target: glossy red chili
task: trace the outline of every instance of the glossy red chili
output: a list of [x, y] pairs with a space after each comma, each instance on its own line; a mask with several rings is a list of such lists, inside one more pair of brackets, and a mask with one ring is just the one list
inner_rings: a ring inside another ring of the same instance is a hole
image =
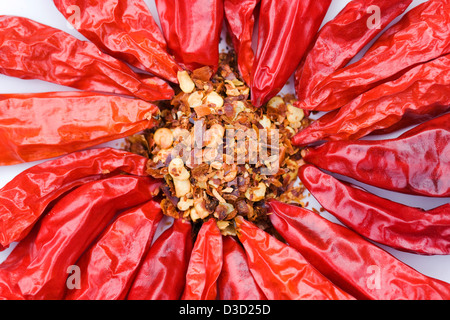
[[[384, 0], [352, 0], [345, 7], [336, 17], [327, 23], [320, 29], [312, 46], [301, 63], [295, 74], [295, 87], [298, 100], [306, 99], [313, 91], [316, 86], [329, 75], [335, 71], [345, 66], [373, 39], [398, 16], [404, 12], [412, 2], [412, 0], [402, 0], [398, 1]], [[379, 13], [379, 19], [375, 24], [372, 20], [374, 13]]]
[[338, 141], [328, 142], [316, 148], [308, 148], [304, 153], [304, 161], [326, 170], [346, 176], [367, 184], [388, 190], [411, 194], [435, 197], [450, 197], [450, 159], [448, 149], [450, 142], [450, 114], [446, 114], [428, 121], [406, 132], [397, 138], [381, 140]]
[[6, 184], [0, 191], [0, 245], [5, 247], [14, 242], [19, 241], [25, 237], [36, 222], [53, 201], [57, 200], [60, 196], [75, 188], [88, 182], [104, 178], [124, 172], [135, 176], [146, 176], [146, 170], [147, 158], [131, 153], [110, 148], [100, 148], [75, 152], [60, 158], [41, 163], [23, 171]]
[[64, 196], [39, 222], [33, 229], [31, 233], [18, 244], [7, 258], [0, 266], [0, 299], [17, 300], [25, 299], [30, 300], [39, 300], [62, 299], [65, 291], [68, 274], [68, 269], [75, 265], [82, 254], [100, 234], [118, 212], [143, 203], [151, 199], [160, 183], [155, 186], [154, 181], [147, 177], [123, 176], [117, 176], [85, 184]]
[[360, 95], [349, 103], [337, 110], [329, 112], [296, 134], [292, 139], [293, 144], [297, 146], [304, 146], [324, 140], [356, 140], [370, 134], [389, 133], [430, 119], [450, 110], [450, 97], [448, 93], [450, 89], [450, 55], [446, 55], [439, 58], [412, 68], [401, 77], [393, 81], [389, 81]]
[[279, 1], [271, 0], [261, 0], [258, 24], [258, 40], [256, 54], [252, 71], [252, 79], [250, 85], [252, 95], [251, 100], [253, 105], [260, 107], [281, 90], [296, 69], [320, 27], [332, 0], [283, 0]]
[[179, 300], [183, 292], [186, 281], [186, 274], [188, 267], [193, 245], [191, 222], [181, 219], [176, 219], [171, 227], [158, 237], [144, 258], [126, 298], [129, 300]]
[[182, 296], [182, 300], [215, 300], [217, 297], [217, 283], [223, 264], [223, 247], [222, 236], [216, 224], [216, 219], [210, 219], [203, 223], [200, 230], [197, 235], [190, 259], [186, 276], [186, 285]]
[[228, 32], [230, 34], [234, 49], [236, 51], [238, 67], [243, 80], [249, 85], [251, 84], [251, 73], [254, 60], [254, 53], [252, 45], [256, 15], [258, 11], [258, 6], [261, 0], [224, 0], [224, 8], [225, 20]]
[[299, 176], [303, 184], [311, 194], [321, 205], [325, 209], [337, 218], [345, 225], [366, 238], [399, 250], [426, 255], [445, 255], [450, 253], [450, 203], [445, 204], [427, 211], [416, 207], [412, 207], [377, 196], [367, 191], [336, 179], [311, 165], [304, 165], [299, 170]]
[[247, 262], [247, 258], [244, 250], [237, 240], [230, 236], [223, 237], [223, 266], [218, 281], [218, 298], [221, 300], [267, 300], [264, 294], [257, 284], [251, 273]]
[[183, 1], [169, 0], [155, 0], [163, 33], [167, 42], [169, 52], [174, 55], [177, 62], [192, 71], [203, 66], [208, 66], [217, 71], [219, 60], [219, 44], [223, 21], [223, 0], [187, 0]]
[[176, 219], [171, 227], [166, 230], [157, 238], [144, 258], [130, 289], [127, 296], [127, 300], [179, 300], [183, 293], [186, 281], [186, 274], [193, 246], [192, 229], [191, 222], [181, 219]]
[[105, 52], [136, 67], [151, 73], [172, 82], [177, 83], [177, 72], [181, 69], [167, 52], [166, 42], [148, 7], [143, 0], [124, 0], [118, 1], [114, 0], [98, 1], [66, 0], [53, 0], [55, 6], [77, 30]]
[[373, 45], [360, 60], [346, 67], [334, 72], [318, 84], [310, 96], [297, 104], [300, 108], [308, 110], [326, 111], [335, 110], [345, 105], [363, 93], [387, 81], [394, 80], [416, 65], [437, 58], [450, 52], [450, 10], [450, 0], [429, 0], [415, 7], [406, 13], [400, 21], [386, 31]]
[[159, 203], [154, 201], [150, 201], [144, 204], [121, 213], [102, 233], [91, 247], [80, 258], [76, 263], [81, 276], [78, 285], [67, 290], [64, 299], [69, 300], [123, 300], [128, 292], [142, 259], [149, 249], [159, 222], [162, 218], [162, 212]]
[[351, 294], [358, 299], [393, 300], [450, 300], [450, 284], [440, 280], [426, 276], [402, 262], [384, 250], [344, 226], [334, 223], [311, 211], [304, 208], [275, 201], [269, 201], [270, 213], [269, 217], [273, 225], [280, 234], [291, 246], [297, 250], [322, 274], [338, 286]]
[[0, 16], [0, 73], [10, 76], [26, 79], [38, 79], [86, 91], [106, 92], [137, 97], [149, 101], [171, 99], [175, 93], [168, 83], [158, 77], [142, 76], [135, 73], [127, 64], [101, 52], [99, 48], [92, 43], [80, 40], [67, 33], [23, 17], [9, 16]]
[[250, 270], [260, 288], [269, 300], [312, 300], [316, 299], [323, 300], [350, 300], [354, 298], [336, 286], [321, 274], [305, 260], [301, 254], [289, 246], [281, 242], [275, 238], [242, 217], [238, 216], [236, 219], [237, 233], [241, 242], [245, 249]]
[[46, 159], [81, 150], [110, 141], [116, 140], [152, 127], [157, 123], [153, 117], [157, 115], [158, 109], [154, 104], [137, 99], [87, 92], [77, 92], [59, 92], [24, 94], [10, 94], [0, 95], [0, 137], [3, 142], [0, 146], [0, 165], [9, 165]]

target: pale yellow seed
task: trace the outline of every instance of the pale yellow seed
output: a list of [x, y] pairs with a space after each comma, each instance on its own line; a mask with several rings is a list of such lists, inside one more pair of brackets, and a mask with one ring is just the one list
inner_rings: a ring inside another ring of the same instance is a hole
[[173, 134], [171, 130], [167, 128], [158, 128], [154, 134], [154, 140], [157, 145], [162, 149], [167, 149], [171, 147], [173, 143], [173, 138], [174, 140]]
[[186, 93], [191, 93], [195, 89], [195, 85], [187, 71], [178, 71], [177, 76], [181, 90]]

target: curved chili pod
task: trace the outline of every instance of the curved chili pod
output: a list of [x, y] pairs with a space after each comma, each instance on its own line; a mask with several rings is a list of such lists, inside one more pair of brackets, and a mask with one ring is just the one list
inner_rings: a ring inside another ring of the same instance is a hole
[[318, 147], [306, 149], [303, 157], [306, 162], [328, 171], [340, 174], [370, 185], [385, 189], [404, 193], [436, 197], [450, 197], [450, 159], [448, 149], [450, 142], [450, 114], [446, 114], [428, 121], [406, 132], [397, 138], [386, 140], [335, 141], [326, 143]]
[[175, 219], [172, 226], [164, 232], [157, 238], [144, 258], [127, 296], [127, 300], [180, 300], [186, 283], [186, 274], [193, 246], [192, 231], [192, 227], [191, 222], [181, 219]]
[[100, 148], [73, 153], [54, 160], [50, 160], [34, 166], [20, 173], [0, 190], [0, 245], [7, 246], [13, 242], [22, 240], [51, 203], [62, 195], [75, 188], [91, 181], [100, 179], [123, 172], [138, 176], [146, 176], [146, 166], [148, 159], [135, 154], [108, 148]]
[[95, 1], [73, 0], [53, 0], [54, 4], [58, 9], [74, 26], [82, 34], [105, 52], [136, 67], [151, 73], [172, 82], [177, 83], [177, 72], [180, 68], [166, 50], [166, 42], [148, 7], [143, 0], [118, 0]]
[[0, 16], [0, 73], [10, 76], [26, 79], [38, 79], [87, 91], [105, 92], [133, 96], [149, 101], [172, 99], [174, 92], [170, 85], [160, 78], [139, 76], [126, 64], [102, 52], [92, 43], [80, 40], [67, 33], [23, 17], [7, 16]]
[[251, 74], [254, 58], [254, 52], [252, 48], [252, 44], [255, 21], [256, 8], [260, 2], [260, 0], [224, 0], [224, 8], [225, 20], [227, 28], [231, 37], [232, 42], [237, 55], [237, 61], [239, 70], [242, 78], [249, 86], [251, 82]]
[[154, 122], [152, 116], [158, 112], [158, 108], [153, 104], [137, 99], [96, 93], [78, 92], [59, 92], [24, 94], [10, 94], [0, 95], [0, 138], [3, 142], [0, 146], [0, 165], [8, 165], [51, 158], [131, 135], [153, 126]]
[[412, 207], [388, 200], [370, 193], [362, 189], [354, 187], [347, 183], [338, 180], [311, 165], [304, 165], [299, 170], [299, 176], [303, 184], [322, 207], [333, 215], [345, 225], [366, 238], [399, 250], [426, 255], [443, 255], [450, 254], [450, 203], [438, 207], [427, 211], [420, 208]]
[[332, 0], [284, 0], [280, 1], [270, 0], [261, 0], [260, 12], [258, 26], [258, 39], [257, 50], [252, 71], [252, 79], [250, 84], [252, 95], [251, 99], [254, 106], [260, 107], [281, 90], [296, 69], [319, 29], [330, 5]]
[[397, 259], [389, 253], [370, 242], [348, 228], [332, 222], [311, 211], [304, 208], [275, 201], [269, 201], [270, 213], [270, 219], [276, 229], [280, 234], [291, 246], [297, 250], [322, 274], [358, 299], [393, 300], [450, 300], [450, 284], [424, 275]]
[[450, 52], [450, 0], [430, 0], [417, 6], [405, 14], [401, 20], [385, 32], [366, 53], [363, 58], [347, 67], [338, 70], [319, 83], [310, 96], [297, 104], [300, 108], [308, 110], [327, 111], [338, 109], [348, 103], [359, 95], [387, 81], [394, 80], [415, 65], [429, 61]]
[[223, 24], [223, 0], [186, 0], [182, 1], [172, 0], [155, 0], [163, 33], [167, 42], [169, 52], [173, 54], [177, 62], [192, 71], [203, 66], [208, 66], [217, 72], [219, 61], [219, 45], [221, 32]]
[[281, 242], [261, 229], [246, 220], [241, 215], [235, 218], [238, 236], [245, 249], [250, 270], [259, 286], [269, 300], [312, 300], [316, 299], [325, 300], [351, 300], [355, 298], [343, 291], [318, 272], [305, 260], [301, 254], [289, 246]]
[[382, 84], [377, 87], [362, 94], [338, 110], [329, 112], [296, 134], [292, 139], [292, 143], [297, 146], [303, 146], [324, 140], [356, 140], [369, 134], [392, 132], [399, 129], [428, 120], [450, 110], [450, 55], [446, 55], [411, 69], [398, 79]]
[[186, 276], [186, 285], [182, 296], [182, 300], [215, 300], [217, 296], [217, 283], [223, 264], [223, 249], [222, 236], [216, 224], [215, 219], [210, 219], [204, 222], [196, 238], [190, 259]]
[[[303, 100], [309, 96], [317, 85], [329, 75], [335, 71], [345, 66], [379, 33], [398, 16], [404, 12], [412, 2], [412, 0], [402, 0], [398, 1], [384, 0], [351, 0], [337, 16], [322, 27], [317, 35], [313, 45], [306, 55], [300, 66], [296, 71], [295, 76], [295, 87], [297, 96], [299, 100]], [[378, 24], [368, 28], [368, 23], [373, 13], [372, 8], [376, 8], [380, 14]]]
[[150, 247], [154, 235], [159, 222], [162, 218], [162, 212], [158, 202], [150, 201], [144, 204], [121, 213], [103, 232], [91, 247], [80, 258], [76, 263], [82, 276], [78, 286], [66, 291], [64, 299], [69, 300], [123, 300], [126, 295], [141, 262], [144, 256]]
[[85, 184], [64, 196], [39, 222], [33, 229], [31, 233], [17, 245], [8, 257], [0, 266], [0, 299], [16, 299], [39, 300], [62, 299], [64, 294], [68, 274], [78, 259], [108, 224], [117, 212], [150, 201], [161, 184], [147, 177], [123, 176], [117, 176]]
[[218, 298], [221, 300], [265, 300], [267, 299], [262, 291], [258, 286], [250, 271], [247, 261], [247, 258], [244, 250], [238, 242], [231, 235], [223, 238], [223, 258], [224, 260], [222, 270], [218, 280]]

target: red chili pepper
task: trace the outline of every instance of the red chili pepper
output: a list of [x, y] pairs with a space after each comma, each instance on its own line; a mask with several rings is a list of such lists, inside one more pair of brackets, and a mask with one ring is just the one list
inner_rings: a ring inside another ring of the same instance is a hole
[[240, 216], [235, 218], [238, 236], [245, 249], [250, 270], [259, 286], [269, 300], [280, 300], [323, 299], [342, 300], [353, 299], [353, 297], [341, 290], [318, 272], [305, 260], [301, 254], [289, 246], [281, 242], [261, 229], [246, 220]]
[[438, 207], [428, 211], [418, 208], [405, 205], [379, 197], [362, 189], [354, 187], [347, 183], [342, 182], [310, 165], [304, 165], [299, 170], [299, 176], [303, 184], [317, 201], [329, 212], [341, 221], [345, 225], [366, 238], [399, 250], [428, 255], [441, 255], [450, 254], [450, 203]]
[[151, 117], [158, 112], [158, 108], [153, 104], [137, 99], [96, 93], [78, 92], [59, 92], [24, 94], [10, 94], [0, 95], [0, 135], [2, 142], [0, 146], [0, 165], [8, 165], [51, 158], [131, 135], [153, 126], [156, 121]]
[[260, 107], [281, 90], [298, 66], [302, 58], [320, 27], [332, 0], [284, 0], [280, 1], [268, 0], [261, 0], [258, 30], [258, 39], [257, 50], [252, 71], [251, 89], [252, 95], [251, 99], [253, 105]]
[[230, 236], [226, 236], [223, 240], [223, 258], [224, 260], [222, 270], [218, 280], [218, 296], [220, 300], [267, 300], [264, 294], [257, 284], [251, 273], [247, 262], [247, 258], [244, 250], [238, 242], [238, 241]]
[[6, 16], [0, 16], [0, 73], [10, 76], [26, 79], [39, 79], [87, 91], [105, 92], [133, 96], [149, 101], [171, 99], [175, 93], [170, 85], [160, 78], [154, 77], [140, 76], [130, 69], [128, 65], [102, 52], [92, 43], [80, 40], [62, 31], [22, 17]]
[[54, 160], [50, 160], [34, 166], [20, 173], [0, 190], [0, 244], [5, 247], [13, 242], [22, 240], [51, 203], [67, 192], [83, 184], [123, 172], [138, 176], [146, 176], [146, 170], [147, 158], [134, 154], [109, 148], [100, 148], [76, 152]]
[[186, 274], [193, 245], [191, 222], [181, 219], [176, 219], [171, 227], [160, 235], [156, 240], [144, 258], [127, 296], [127, 300], [180, 300], [185, 286], [186, 278]]
[[[316, 86], [329, 75], [348, 64], [373, 38], [398, 16], [404, 12], [412, 2], [412, 0], [402, 0], [398, 1], [384, 0], [352, 0], [346, 6], [337, 16], [322, 27], [317, 35], [314, 43], [295, 73], [296, 91], [299, 100], [304, 100], [311, 94]], [[372, 8], [376, 8], [380, 14], [378, 23], [372, 27], [367, 27], [373, 13]]]
[[191, 256], [186, 277], [186, 285], [182, 296], [182, 300], [215, 300], [217, 296], [217, 283], [222, 267], [223, 262], [222, 243], [222, 236], [216, 224], [215, 219], [211, 219], [203, 223], [203, 224], [197, 236]]
[[238, 68], [244, 81], [249, 85], [251, 84], [251, 72], [254, 60], [254, 52], [252, 48], [252, 43], [256, 10], [260, 0], [224, 0], [224, 10], [226, 26], [231, 38], [233, 45], [237, 55]]
[[171, 82], [178, 83], [177, 74], [180, 68], [166, 50], [166, 42], [148, 7], [143, 0], [124, 0], [118, 1], [114, 0], [98, 1], [66, 0], [54, 0], [55, 6], [77, 30], [105, 52], [136, 67], [149, 72]]
[[275, 201], [269, 201], [270, 213], [269, 217], [273, 225], [280, 234], [290, 245], [301, 253], [319, 272], [358, 299], [395, 300], [403, 299], [408, 300], [425, 300], [450, 299], [450, 284], [424, 275], [397, 259], [390, 254], [344, 226], [334, 223], [307, 209]]
[[66, 285], [66, 280], [68, 276], [68, 268], [74, 265], [82, 254], [109, 223], [116, 213], [122, 210], [130, 208], [150, 200], [160, 183], [155, 184], [153, 180], [147, 177], [123, 176], [117, 176], [85, 184], [69, 193], [56, 203], [49, 213], [45, 215], [33, 229], [31, 233], [17, 245], [5, 261], [0, 266], [0, 299], [18, 299], [39, 300], [62, 299]]
[[333, 73], [316, 86], [312, 94], [306, 99], [296, 105], [305, 110], [328, 111], [338, 109], [351, 101], [359, 95], [387, 81], [394, 80], [416, 65], [434, 59], [450, 52], [450, 1], [446, 0], [430, 0], [417, 6], [405, 14], [399, 22], [387, 30], [374, 44], [360, 60], [348, 66]]
[[405, 193], [435, 197], [450, 197], [450, 159], [448, 155], [448, 147], [450, 143], [450, 114], [446, 114], [424, 123], [406, 132], [397, 138], [385, 140], [349, 141], [340, 141], [328, 142], [316, 148], [307, 149], [303, 157], [305, 161], [320, 168], [352, 178], [364, 183], [388, 190]]
[[223, 24], [223, 0], [187, 0], [183, 1], [169, 0], [156, 0], [156, 5], [163, 33], [167, 42], [169, 52], [173, 54], [178, 62], [191, 71], [204, 66], [208, 66], [217, 71], [219, 60], [219, 48], [220, 36]]
[[91, 247], [80, 258], [76, 263], [79, 268], [81, 277], [78, 286], [68, 290], [65, 295], [65, 300], [123, 300], [128, 292], [142, 259], [150, 247], [157, 226], [163, 215], [158, 202], [150, 201], [144, 204], [121, 213], [103, 232]]
[[338, 110], [329, 112], [295, 135], [291, 141], [297, 146], [303, 146], [323, 140], [356, 140], [369, 134], [380, 133], [381, 131], [392, 132], [437, 116], [450, 110], [450, 97], [448, 93], [450, 89], [450, 54], [415, 67], [396, 80], [382, 84], [375, 88], [364, 93]]

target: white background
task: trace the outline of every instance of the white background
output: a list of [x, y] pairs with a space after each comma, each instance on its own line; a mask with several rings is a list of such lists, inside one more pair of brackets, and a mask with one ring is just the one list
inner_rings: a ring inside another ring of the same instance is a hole
[[[86, 40], [68, 24], [63, 16], [56, 8], [51, 0], [16, 0], [10, 1], [2, 0], [0, 4], [0, 15], [12, 15], [23, 16], [65, 31], [81, 39]], [[450, 256], [424, 256], [402, 252], [381, 246], [398, 258], [424, 274], [446, 281], [450, 283]], [[65, 91], [73, 89], [37, 80], [23, 80], [0, 75], [0, 93], [19, 93], [38, 92]], [[387, 197], [395, 201], [414, 206], [430, 209], [449, 202], [450, 198], [430, 198], [392, 193], [343, 178], [355, 183], [378, 195]], [[0, 187], [2, 187], [21, 171], [40, 162], [35, 162], [20, 165], [0, 167]], [[332, 19], [350, 0], [334, 0], [325, 18], [324, 23]], [[154, 1], [146, 0], [157, 22], [159, 23], [155, 8]], [[13, 244], [10, 248], [0, 253], [0, 264], [14, 247]], [[292, 77], [283, 91], [293, 93]], [[319, 208], [318, 203], [313, 199], [308, 199], [311, 207]], [[120, 147], [121, 140], [105, 144], [111, 146]], [[421, 0], [415, 0], [407, 10], [425, 1]], [[326, 212], [322, 215], [335, 222], [339, 222]], [[365, 51], [364, 49], [354, 60], [358, 60]], [[389, 137], [396, 137], [399, 133]], [[222, 42], [222, 48], [226, 47]], [[393, 23], [399, 20], [398, 17]]]

